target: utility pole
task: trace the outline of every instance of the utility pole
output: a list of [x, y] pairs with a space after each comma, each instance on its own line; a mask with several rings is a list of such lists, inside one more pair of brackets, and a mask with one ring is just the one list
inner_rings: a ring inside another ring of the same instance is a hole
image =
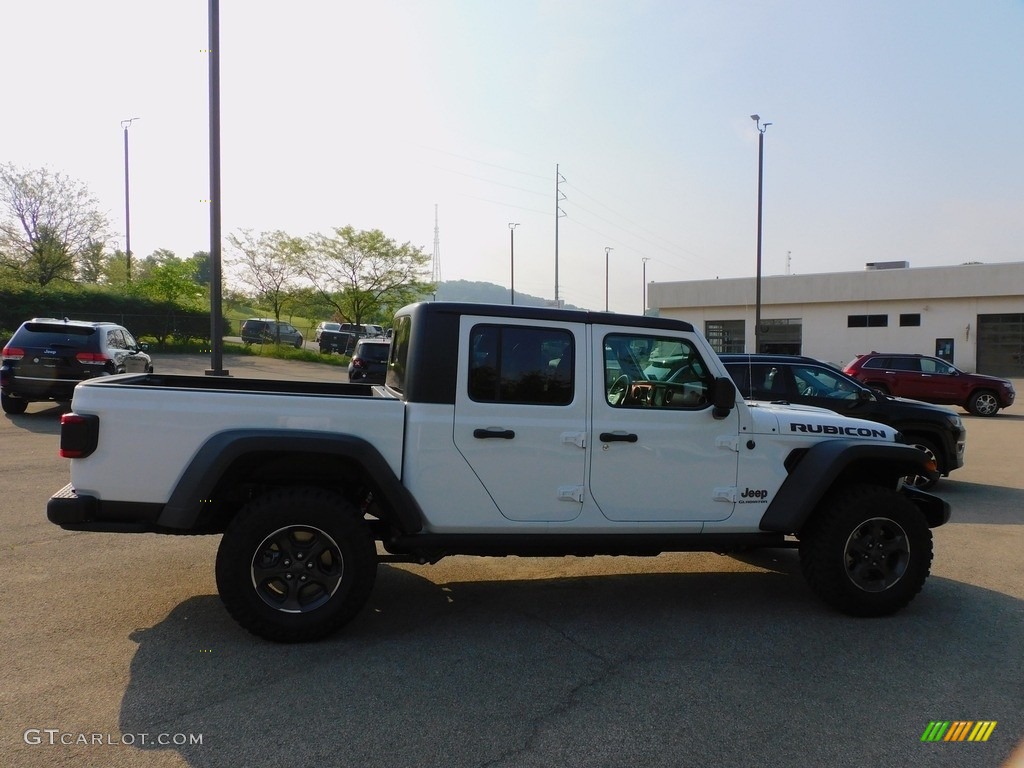
[[211, 313], [211, 368], [205, 371], [206, 375], [227, 376], [229, 372], [223, 369], [222, 263], [221, 210], [220, 121], [219, 12], [219, 0], [208, 0], [209, 70], [209, 125], [210, 215]]
[[763, 169], [763, 158], [764, 134], [770, 123], [761, 124], [759, 115], [755, 114], [749, 117], [755, 121], [759, 135], [758, 172], [758, 200], [757, 223], [756, 274], [755, 325], [755, 344], [754, 353], [760, 353], [761, 317], [762, 231]]
[[642, 257], [643, 267], [642, 265], [643, 275], [642, 279], [643, 283], [643, 309], [642, 314], [646, 317], [647, 307], [647, 290], [646, 269], [646, 265], [650, 258], [651, 257]]
[[440, 283], [441, 279], [440, 249], [439, 238], [438, 207], [439, 205], [435, 204], [435, 221], [432, 266], [432, 278], [431, 282], [436, 286]]
[[609, 312], [609, 253], [614, 249], [610, 247], [605, 247], [606, 265], [606, 279], [605, 302], [605, 311]]
[[514, 278], [514, 230], [520, 224], [509, 222], [510, 236], [510, 281], [511, 305], [515, 305]]
[[128, 129], [133, 122], [140, 119], [138, 116], [132, 118], [120, 121], [123, 129], [124, 151], [125, 206], [125, 228], [126, 238], [125, 242], [127, 279], [128, 284], [131, 282], [131, 256], [130, 233], [130, 206], [129, 183], [129, 140]]

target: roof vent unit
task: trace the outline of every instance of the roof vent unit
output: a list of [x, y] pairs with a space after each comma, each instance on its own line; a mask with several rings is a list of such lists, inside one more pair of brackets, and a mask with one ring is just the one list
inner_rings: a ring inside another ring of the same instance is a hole
[[875, 270], [898, 269], [906, 269], [910, 267], [909, 261], [887, 261], [883, 262], [872, 262], [866, 263], [866, 270], [870, 271]]

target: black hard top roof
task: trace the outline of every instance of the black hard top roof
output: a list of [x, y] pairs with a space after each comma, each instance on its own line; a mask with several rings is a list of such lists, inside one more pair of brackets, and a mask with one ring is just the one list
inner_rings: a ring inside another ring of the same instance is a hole
[[544, 320], [556, 322], [594, 324], [606, 324], [649, 329], [659, 329], [691, 332], [695, 330], [690, 322], [674, 319], [582, 310], [574, 310], [538, 307], [462, 302], [422, 302], [404, 307], [396, 314], [444, 314], [471, 315], [510, 319]]

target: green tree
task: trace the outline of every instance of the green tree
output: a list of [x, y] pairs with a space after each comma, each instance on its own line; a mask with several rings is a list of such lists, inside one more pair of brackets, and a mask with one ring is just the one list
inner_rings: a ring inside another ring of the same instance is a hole
[[211, 257], [209, 251], [196, 251], [187, 261], [193, 263], [196, 269], [195, 274], [195, 279], [199, 284], [209, 288], [212, 274]]
[[347, 226], [333, 229], [333, 235], [315, 234], [309, 238], [310, 259], [306, 262], [305, 272], [315, 288], [345, 322], [360, 323], [383, 316], [390, 316], [394, 310], [433, 290], [433, 285], [424, 279], [429, 268], [430, 257], [409, 243], [399, 244], [388, 238], [380, 230], [360, 231]]
[[132, 284], [133, 290], [143, 296], [187, 308], [198, 308], [206, 292], [195, 280], [196, 264], [190, 260], [183, 261], [174, 256], [173, 252], [160, 248], [140, 263], [139, 277]]
[[24, 281], [44, 286], [56, 280], [70, 280], [74, 278], [78, 260], [98, 243], [105, 243], [109, 238], [109, 221], [98, 209], [98, 203], [84, 184], [49, 169], [22, 169], [10, 164], [0, 165], [0, 264], [8, 270], [17, 272]]
[[105, 282], [105, 270], [108, 261], [111, 257], [105, 252], [104, 244], [97, 242], [93, 242], [86, 247], [79, 258], [77, 268], [77, 276], [81, 282], [89, 284], [99, 284]]
[[282, 231], [265, 232], [255, 235], [249, 230], [240, 230], [239, 234], [232, 234], [227, 239], [233, 253], [229, 263], [240, 281], [249, 287], [257, 299], [271, 309], [275, 320], [280, 321], [282, 312], [293, 300], [295, 291], [303, 272], [303, 261], [307, 249], [304, 239], [291, 236]]

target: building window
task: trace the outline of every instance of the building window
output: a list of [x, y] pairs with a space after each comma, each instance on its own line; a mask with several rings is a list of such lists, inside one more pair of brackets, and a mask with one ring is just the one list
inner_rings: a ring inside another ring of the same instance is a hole
[[718, 320], [705, 322], [705, 335], [714, 350], [718, 353], [743, 353], [745, 349], [744, 320]]
[[888, 315], [884, 314], [871, 314], [867, 315], [848, 315], [848, 327], [854, 328], [857, 327], [888, 327]]
[[921, 326], [921, 317], [919, 313], [900, 314], [900, 326], [902, 327]]

